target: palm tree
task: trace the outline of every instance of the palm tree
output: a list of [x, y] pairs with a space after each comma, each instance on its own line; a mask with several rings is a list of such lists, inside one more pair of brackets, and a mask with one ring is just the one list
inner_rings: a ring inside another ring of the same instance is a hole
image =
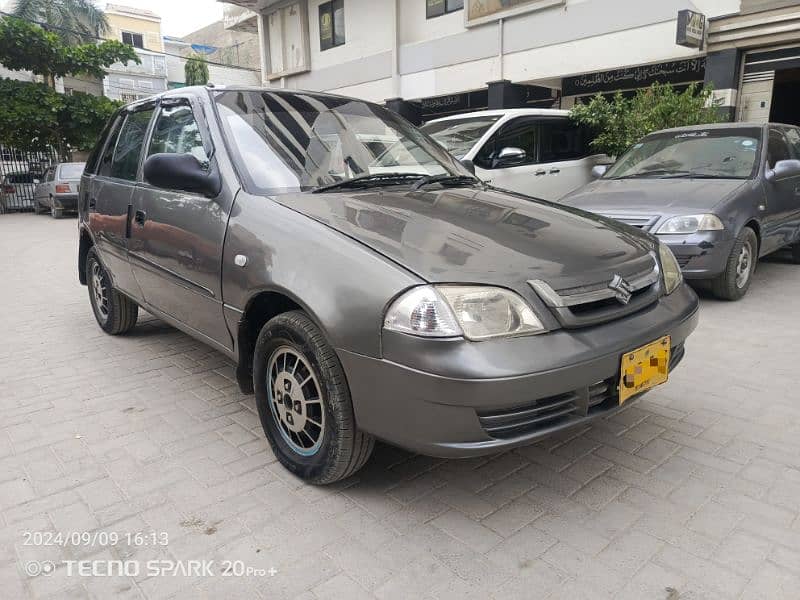
[[16, 0], [11, 11], [14, 16], [27, 20], [36, 22], [60, 36], [64, 42], [71, 44], [93, 42], [108, 30], [108, 23], [105, 13], [96, 5], [94, 0]]

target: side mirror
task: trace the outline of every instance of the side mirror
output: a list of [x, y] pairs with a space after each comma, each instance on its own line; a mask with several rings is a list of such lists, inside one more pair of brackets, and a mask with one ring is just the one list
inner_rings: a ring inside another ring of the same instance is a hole
[[610, 166], [608, 165], [597, 165], [592, 168], [591, 173], [592, 177], [598, 179], [604, 176], [607, 171], [609, 170]]
[[773, 169], [767, 169], [765, 176], [768, 181], [777, 181], [788, 178], [800, 176], [800, 160], [781, 160], [776, 163]]
[[459, 162], [473, 175], [477, 174], [476, 173], [475, 165], [473, 161], [468, 159], [463, 159]]
[[495, 167], [508, 167], [520, 165], [526, 161], [527, 157], [526, 151], [520, 148], [514, 147], [504, 147], [499, 153], [493, 162]]
[[210, 198], [216, 197], [221, 191], [221, 178], [217, 169], [209, 164], [203, 164], [192, 154], [157, 153], [148, 157], [144, 164], [144, 177], [147, 182], [154, 186], [165, 189], [194, 193], [198, 193]]

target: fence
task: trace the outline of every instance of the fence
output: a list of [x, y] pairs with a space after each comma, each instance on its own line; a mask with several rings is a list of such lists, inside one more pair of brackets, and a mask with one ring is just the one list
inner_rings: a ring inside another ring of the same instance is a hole
[[0, 146], [0, 214], [15, 211], [28, 211], [33, 210], [36, 181], [41, 181], [45, 172], [51, 164], [57, 163], [57, 155], [55, 151], [45, 152], [23, 152], [13, 148]]

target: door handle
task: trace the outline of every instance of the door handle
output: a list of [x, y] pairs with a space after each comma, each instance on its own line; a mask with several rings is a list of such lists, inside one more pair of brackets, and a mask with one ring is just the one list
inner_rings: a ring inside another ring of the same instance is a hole
[[146, 219], [146, 212], [138, 209], [135, 213], [134, 218], [135, 223], [140, 227], [144, 227]]
[[542, 176], [546, 175], [546, 171], [544, 170], [538, 170], [535, 172], [535, 176]]
[[558, 174], [560, 173], [560, 169], [555, 169], [555, 168], [550, 170], [550, 174]]
[[799, 185], [794, 188], [794, 195], [796, 196], [800, 196], [800, 185]]

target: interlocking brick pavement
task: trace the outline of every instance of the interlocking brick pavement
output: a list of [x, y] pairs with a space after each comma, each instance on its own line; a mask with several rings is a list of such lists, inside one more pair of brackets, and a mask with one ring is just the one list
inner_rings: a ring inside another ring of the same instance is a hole
[[[238, 393], [231, 364], [220, 354], [145, 314], [133, 334], [119, 339], [104, 335], [94, 323], [85, 289], [76, 282], [76, 221], [6, 214], [0, 220], [0, 596], [6, 598], [355, 598], [539, 598], [702, 599], [800, 598], [800, 393], [798, 389], [800, 268], [778, 258], [762, 263], [748, 298], [734, 305], [703, 298], [701, 325], [688, 344], [687, 358], [669, 383], [612, 418], [517, 451], [486, 458], [452, 461], [415, 456], [382, 444], [356, 478], [324, 489], [304, 485], [279, 467], [265, 442], [251, 398]], [[151, 576], [147, 571], [112, 577], [69, 575], [64, 560], [183, 561], [215, 560], [216, 575]], [[60, 547], [25, 544], [25, 532], [118, 532], [119, 543]], [[225, 560], [275, 574], [221, 577], [218, 566]], [[167, 546], [140, 545], [125, 534], [167, 532]], [[29, 561], [53, 561], [55, 573], [30, 577], [24, 570]]]

